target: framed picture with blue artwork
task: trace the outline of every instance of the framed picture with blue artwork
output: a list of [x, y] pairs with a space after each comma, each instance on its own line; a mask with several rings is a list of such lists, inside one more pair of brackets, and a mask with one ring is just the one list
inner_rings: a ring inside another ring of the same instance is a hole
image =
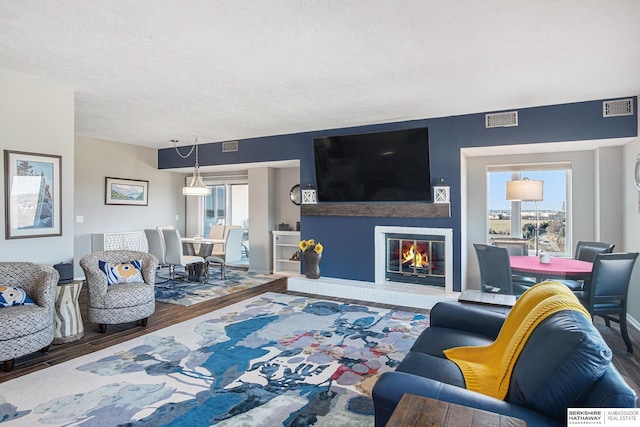
[[123, 205], [148, 206], [148, 188], [149, 182], [145, 180], [125, 179], [109, 177], [106, 177], [105, 204], [110, 205]]
[[14, 239], [58, 236], [62, 236], [61, 195], [61, 171], [62, 163], [61, 156], [4, 150], [5, 214], [5, 239]]

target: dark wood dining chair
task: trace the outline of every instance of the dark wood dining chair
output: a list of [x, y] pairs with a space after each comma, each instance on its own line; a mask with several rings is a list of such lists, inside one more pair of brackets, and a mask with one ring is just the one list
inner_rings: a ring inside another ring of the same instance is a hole
[[530, 285], [526, 283], [514, 282], [511, 269], [508, 249], [492, 245], [473, 243], [475, 249], [480, 269], [481, 283], [481, 288], [482, 292], [487, 292], [514, 295], [519, 296], [536, 282], [532, 280]]
[[594, 262], [591, 280], [586, 282], [583, 290], [574, 292], [582, 303], [592, 316], [600, 316], [604, 318], [607, 326], [610, 327], [610, 320], [619, 323], [622, 337], [629, 353], [633, 353], [632, 345], [628, 335], [626, 313], [627, 315], [627, 299], [629, 283], [638, 253], [611, 253], [609, 254], [596, 254]]

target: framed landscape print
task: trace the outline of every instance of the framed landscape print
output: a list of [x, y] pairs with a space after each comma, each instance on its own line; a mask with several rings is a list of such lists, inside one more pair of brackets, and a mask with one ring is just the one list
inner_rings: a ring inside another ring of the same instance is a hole
[[110, 205], [129, 205], [148, 206], [148, 181], [142, 180], [124, 179], [118, 178], [106, 177], [105, 204]]
[[61, 207], [61, 156], [4, 150], [5, 192], [5, 239], [12, 239], [57, 236], [62, 235]]

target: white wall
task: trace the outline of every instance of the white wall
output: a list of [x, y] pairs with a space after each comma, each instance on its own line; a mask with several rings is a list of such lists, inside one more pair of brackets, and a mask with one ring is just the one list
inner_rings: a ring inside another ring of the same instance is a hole
[[[635, 252], [640, 252], [640, 191], [635, 184], [634, 175], [636, 158], [640, 155], [640, 138], [636, 138], [624, 146], [623, 153], [622, 181], [623, 197], [622, 207], [623, 213], [623, 234], [624, 238], [622, 247], [616, 247], [616, 251]], [[640, 320], [640, 261], [636, 261], [633, 275], [630, 282], [628, 298], [628, 313], [633, 318], [632, 321], [638, 328]]]
[[272, 247], [271, 232], [274, 228], [275, 220], [275, 202], [277, 199], [275, 193], [275, 169], [266, 167], [250, 168], [248, 172], [249, 192], [249, 245], [250, 249], [249, 266], [250, 271], [269, 273], [272, 269]]
[[274, 224], [274, 230], [278, 230], [277, 225], [281, 223], [285, 223], [290, 225], [292, 230], [295, 229], [296, 222], [300, 222], [300, 207], [291, 202], [290, 197], [290, 191], [293, 186], [299, 184], [300, 178], [300, 167], [282, 168], [276, 169], [275, 178], [275, 192], [276, 196], [275, 205], [275, 214], [276, 224]]
[[[74, 221], [76, 216], [83, 216], [83, 223], [75, 223], [74, 250], [75, 266], [74, 273], [77, 278], [85, 276], [77, 263], [83, 256], [91, 252], [91, 233], [141, 230], [159, 225], [173, 225], [184, 233], [185, 215], [185, 198], [182, 194], [185, 174], [159, 170], [157, 168], [157, 150], [150, 148], [81, 136], [75, 136], [75, 206]], [[105, 205], [106, 177], [145, 180], [149, 181], [148, 206]]]
[[[0, 73], [0, 139], [3, 150], [20, 151], [61, 156], [62, 236], [45, 237], [3, 240], [0, 249], [0, 261], [32, 261], [51, 265], [58, 262], [72, 260], [74, 251], [73, 210], [74, 190], [74, 93], [72, 89], [41, 82], [34, 79], [9, 75]], [[4, 162], [2, 162], [0, 190], [4, 205]], [[5, 225], [5, 209], [0, 209], [0, 217]]]
[[616, 242], [617, 247], [613, 250], [622, 251], [624, 236], [622, 227], [624, 214], [622, 207], [623, 203], [624, 192], [619, 190], [623, 188], [623, 147], [619, 146], [612, 147], [602, 147], [596, 150], [594, 159], [595, 163], [596, 200], [595, 219], [596, 228], [595, 233], [595, 241]]

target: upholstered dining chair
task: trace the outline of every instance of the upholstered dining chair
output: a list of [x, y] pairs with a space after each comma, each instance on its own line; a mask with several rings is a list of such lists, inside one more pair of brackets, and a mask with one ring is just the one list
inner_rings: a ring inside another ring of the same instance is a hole
[[224, 238], [225, 226], [221, 224], [212, 224], [210, 229], [209, 236], [210, 239], [222, 239]]
[[147, 239], [149, 253], [155, 256], [158, 260], [159, 266], [166, 265], [165, 257], [166, 251], [165, 246], [164, 239], [160, 230], [156, 228], [154, 229], [144, 229], [145, 234]]
[[491, 243], [496, 246], [503, 247], [507, 249], [510, 256], [514, 255], [517, 256], [524, 256], [528, 255], [528, 248], [529, 240], [525, 238], [507, 237], [497, 237], [491, 239]]
[[226, 242], [226, 240], [230, 231], [236, 229], [240, 229], [241, 227], [242, 226], [234, 225], [229, 225], [225, 227], [225, 231], [224, 238]]
[[607, 253], [595, 255], [592, 275], [590, 281], [586, 282], [582, 291], [573, 291], [592, 316], [600, 316], [604, 318], [606, 325], [610, 327], [610, 320], [619, 323], [622, 337], [629, 353], [633, 353], [632, 344], [627, 331], [627, 299], [629, 283], [638, 253]]
[[[0, 296], [3, 305], [0, 309], [0, 359], [3, 363], [3, 369], [7, 372], [13, 370], [15, 358], [29, 354], [39, 350], [47, 351], [54, 338], [54, 307], [59, 273], [53, 267], [29, 262], [0, 262]], [[33, 304], [22, 305], [26, 299], [22, 291], [29, 297]]]
[[80, 265], [84, 271], [88, 290], [88, 317], [90, 321], [98, 324], [100, 332], [105, 333], [109, 324], [118, 324], [139, 321], [142, 326], [146, 326], [150, 315], [155, 312], [155, 275], [159, 260], [153, 255], [145, 252], [124, 250], [112, 250], [91, 253], [83, 257], [80, 261]]
[[[209, 236], [210, 239], [225, 239], [225, 225], [219, 224], [212, 224], [210, 229]], [[224, 250], [223, 244], [214, 244], [211, 252], [215, 251], [219, 252]]]
[[481, 244], [474, 243], [473, 245], [476, 252], [480, 270], [481, 282], [481, 292], [488, 292], [514, 295], [518, 296], [535, 284], [535, 281], [527, 282], [514, 282], [509, 259], [509, 253], [507, 249], [493, 245]]
[[[529, 246], [529, 240], [525, 238], [509, 237], [498, 237], [490, 239], [493, 245], [506, 248], [510, 256], [528, 256]], [[530, 287], [537, 283], [534, 278], [513, 274], [512, 279], [516, 286], [523, 286]]]
[[163, 229], [162, 231], [164, 238], [166, 250], [165, 257], [165, 261], [170, 267], [170, 277], [175, 279], [175, 266], [181, 266], [185, 268], [185, 274], [184, 278], [186, 279], [187, 275], [187, 269], [196, 264], [205, 265], [205, 260], [203, 257], [192, 255], [184, 255], [182, 242], [179, 231], [176, 229]]
[[226, 266], [230, 263], [240, 261], [242, 252], [242, 238], [244, 231], [240, 227], [229, 229], [225, 241], [224, 252], [212, 252], [210, 256], [206, 257], [206, 261], [207, 265], [206, 270], [208, 274], [209, 264], [219, 264], [221, 269], [221, 279], [226, 279]]
[[[614, 244], [604, 242], [588, 241], [578, 241], [575, 248], [574, 259], [593, 263], [597, 254], [602, 253], [612, 253], [615, 246]], [[569, 280], [557, 280], [562, 283], [563, 283], [573, 291], [581, 291], [585, 283], [583, 281]]]

